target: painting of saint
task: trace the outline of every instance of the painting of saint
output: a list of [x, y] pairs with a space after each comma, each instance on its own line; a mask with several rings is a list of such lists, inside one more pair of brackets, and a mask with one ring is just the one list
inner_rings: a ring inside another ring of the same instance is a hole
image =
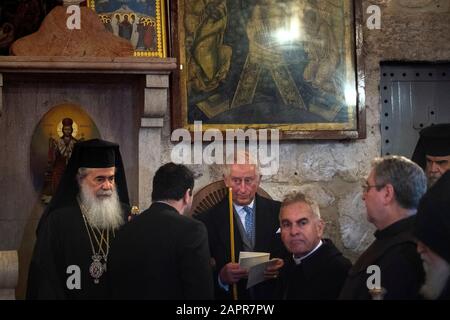
[[88, 0], [88, 6], [94, 10], [98, 14], [106, 29], [112, 33], [125, 39], [129, 40], [135, 49], [135, 56], [144, 56], [167, 57], [165, 17], [165, 0]]
[[60, 180], [63, 174], [74, 147], [77, 142], [94, 138], [100, 138], [99, 132], [95, 124], [82, 107], [68, 103], [63, 103], [52, 108], [44, 115], [37, 125], [32, 138], [30, 156], [30, 168], [32, 173], [33, 181], [36, 190], [40, 195], [42, 202], [46, 204], [50, 201], [52, 196], [57, 189]]
[[[72, 118], [63, 118], [61, 124], [62, 122], [62, 134], [59, 138], [55, 139], [51, 137], [49, 139], [49, 145], [48, 160], [51, 177], [52, 193], [56, 191], [60, 180], [63, 174], [67, 164], [71, 156], [74, 146], [79, 140], [73, 136], [74, 131], [73, 126], [74, 124]], [[83, 138], [79, 139], [83, 141]]]
[[180, 72], [181, 109], [181, 126], [192, 129], [194, 121], [203, 120], [203, 129], [214, 128], [224, 129], [232, 127], [273, 128], [277, 127], [284, 130], [357, 130], [357, 98], [355, 34], [355, 24], [353, 0], [257, 0], [253, 1], [231, 0], [182, 0], [181, 12], [182, 20], [178, 25], [178, 35], [181, 40], [180, 49], [181, 64], [186, 67]]

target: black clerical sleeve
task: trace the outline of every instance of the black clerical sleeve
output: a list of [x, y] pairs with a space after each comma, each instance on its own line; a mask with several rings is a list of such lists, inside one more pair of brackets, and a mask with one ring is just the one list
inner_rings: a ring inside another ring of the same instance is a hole
[[412, 243], [405, 243], [392, 248], [385, 254], [384, 258], [380, 261], [379, 265], [381, 272], [381, 282], [382, 286], [387, 291], [384, 297], [385, 300], [415, 299], [424, 280], [424, 276], [421, 259], [417, 253], [416, 244]]
[[44, 299], [48, 300], [65, 299], [66, 297], [62, 281], [58, 272], [57, 257], [59, 256], [61, 239], [58, 238], [57, 233], [58, 229], [52, 216], [51, 216], [41, 224], [37, 238], [29, 270], [27, 293], [26, 298], [29, 299]]
[[81, 212], [78, 206], [71, 206], [55, 210], [50, 213], [40, 226], [30, 271], [29, 298], [34, 299], [105, 299], [107, 292], [107, 278], [104, 273], [96, 284], [90, 273], [90, 267], [92, 262], [93, 250]]

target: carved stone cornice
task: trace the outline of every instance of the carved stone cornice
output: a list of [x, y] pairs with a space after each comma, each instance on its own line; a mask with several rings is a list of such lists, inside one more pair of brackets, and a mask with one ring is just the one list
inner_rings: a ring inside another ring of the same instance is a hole
[[40, 73], [84, 73], [127, 74], [168, 74], [177, 67], [175, 58], [158, 58], [118, 57], [114, 58], [102, 57], [85, 57], [81, 58], [65, 57], [36, 57], [14, 56], [4, 56], [0, 58], [0, 72], [4, 73], [8, 72], [21, 73], [25, 72]]

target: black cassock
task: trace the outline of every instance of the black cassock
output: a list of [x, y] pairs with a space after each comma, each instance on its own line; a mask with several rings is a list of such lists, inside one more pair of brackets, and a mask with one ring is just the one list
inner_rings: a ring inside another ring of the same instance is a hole
[[285, 258], [285, 264], [280, 273], [280, 281], [278, 291], [278, 298], [292, 300], [333, 300], [337, 299], [351, 267], [351, 262], [346, 258], [342, 254], [329, 239], [323, 239], [323, 244], [314, 252], [309, 256], [302, 260], [300, 264], [296, 265], [291, 255]]
[[[90, 274], [89, 269], [93, 260], [93, 253], [86, 226], [79, 207], [76, 203], [69, 206], [52, 211], [40, 225], [29, 273], [27, 293], [27, 299], [104, 299], [108, 297], [108, 286], [106, 272], [99, 279], [98, 284], [94, 283], [94, 279]], [[79, 267], [80, 281], [80, 288], [74, 287], [76, 283], [77, 267]], [[98, 245], [93, 238], [94, 250], [98, 252]], [[124, 213], [129, 209], [123, 204]], [[111, 231], [109, 235], [111, 243], [112, 235]]]
[[367, 286], [367, 280], [372, 274], [367, 271], [369, 266], [379, 266], [381, 285], [386, 291], [383, 300], [405, 300], [418, 299], [418, 293], [424, 278], [424, 273], [420, 256], [417, 252], [415, 240], [412, 235], [412, 230], [414, 223], [415, 215], [407, 218], [400, 220], [381, 230], [375, 232], [376, 239], [362, 255], [358, 259], [350, 270], [348, 277], [344, 285], [339, 298], [345, 300], [368, 300], [372, 299]]

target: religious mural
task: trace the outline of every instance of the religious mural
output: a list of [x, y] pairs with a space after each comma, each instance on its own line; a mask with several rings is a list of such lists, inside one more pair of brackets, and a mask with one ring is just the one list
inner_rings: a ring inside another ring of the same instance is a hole
[[182, 126], [192, 129], [194, 120], [202, 120], [205, 130], [208, 126], [222, 129], [245, 126], [254, 128], [275, 127], [288, 130], [354, 130], [357, 126], [357, 95], [355, 57], [355, 22], [353, 0], [262, 0], [252, 1], [230, 0], [208, 0], [202, 1], [184, 0], [178, 2], [178, 36], [180, 40], [180, 61], [183, 66], [180, 85], [182, 104]]
[[108, 31], [131, 42], [135, 51], [135, 56], [152, 56], [165, 57], [167, 54], [166, 50], [165, 23], [165, 1], [161, 0], [88, 0], [88, 6], [97, 12], [101, 20]]
[[30, 164], [33, 181], [35, 188], [41, 195], [41, 199], [44, 203], [48, 203], [56, 190], [72, 152], [74, 146], [77, 142], [94, 138], [100, 138], [99, 132], [95, 124], [89, 116], [81, 107], [68, 103], [64, 103], [54, 107], [43, 116], [36, 128], [32, 137], [30, 157]]

